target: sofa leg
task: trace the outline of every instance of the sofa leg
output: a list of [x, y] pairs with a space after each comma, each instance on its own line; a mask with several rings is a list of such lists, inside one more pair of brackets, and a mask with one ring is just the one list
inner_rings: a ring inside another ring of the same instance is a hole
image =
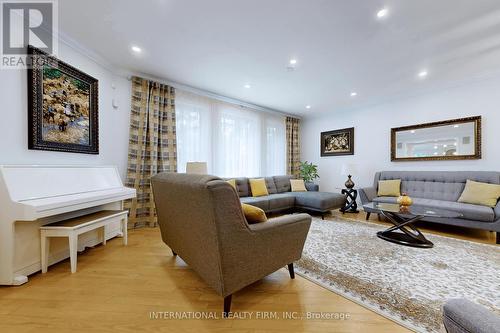
[[378, 221], [381, 221], [381, 215], [379, 212], [377, 215], [378, 219]]
[[288, 268], [289, 274], [291, 279], [294, 279], [295, 277], [294, 268], [293, 263], [289, 263], [291, 264], [288, 264]]
[[322, 213], [321, 216], [322, 220], [324, 220], [324, 213]]
[[371, 214], [372, 213], [368, 212], [366, 214], [366, 220], [369, 220]]
[[173, 256], [177, 256], [177, 254], [173, 249], [172, 252]]
[[496, 234], [496, 244], [500, 244], [500, 232], [497, 231]]
[[229, 296], [224, 297], [224, 302], [223, 317], [226, 318], [227, 318], [230, 311], [232, 298], [232, 295], [227, 295]]

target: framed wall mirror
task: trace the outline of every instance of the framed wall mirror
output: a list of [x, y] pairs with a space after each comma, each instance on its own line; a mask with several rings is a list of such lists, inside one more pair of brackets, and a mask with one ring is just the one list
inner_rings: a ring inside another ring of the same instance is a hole
[[475, 116], [466, 118], [456, 119], [424, 124], [394, 128], [391, 129], [391, 161], [414, 161], [437, 160], [454, 160], [477, 159], [481, 159], [481, 116]]

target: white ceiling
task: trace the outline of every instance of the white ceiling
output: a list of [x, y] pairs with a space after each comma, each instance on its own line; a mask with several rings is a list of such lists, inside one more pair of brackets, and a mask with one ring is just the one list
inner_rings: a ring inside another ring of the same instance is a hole
[[[319, 112], [338, 112], [348, 109], [381, 102], [395, 98], [440, 89], [490, 75], [500, 75], [500, 0], [234, 0], [59, 0], [60, 31], [119, 67], [163, 78], [277, 110], [302, 115]], [[376, 12], [384, 6], [390, 10], [389, 16], [383, 21], [376, 20]], [[295, 72], [286, 71], [286, 66], [291, 58], [299, 60]], [[129, 50], [132, 44], [140, 46], [144, 51], [139, 57]], [[426, 68], [430, 75], [424, 80], [417, 79], [417, 72]], [[358, 97], [350, 97], [351, 91], [357, 91]], [[243, 88], [246, 83], [253, 85], [250, 89]], [[311, 105], [312, 109], [306, 110], [304, 105]]]

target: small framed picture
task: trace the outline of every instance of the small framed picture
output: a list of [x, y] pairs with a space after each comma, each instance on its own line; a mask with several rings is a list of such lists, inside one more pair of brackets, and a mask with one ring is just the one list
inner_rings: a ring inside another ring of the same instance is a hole
[[350, 128], [335, 130], [326, 132], [322, 132], [320, 136], [321, 152], [321, 156], [333, 156], [350, 155], [354, 155], [354, 127]]
[[28, 149], [94, 154], [98, 154], [98, 80], [30, 45], [27, 50], [33, 61], [32, 68], [28, 70]]

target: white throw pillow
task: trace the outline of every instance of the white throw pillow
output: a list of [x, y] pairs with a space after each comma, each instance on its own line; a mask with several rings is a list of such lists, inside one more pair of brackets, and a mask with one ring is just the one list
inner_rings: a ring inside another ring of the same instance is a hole
[[291, 189], [292, 192], [305, 192], [308, 190], [305, 188], [305, 184], [303, 179], [290, 179]]

